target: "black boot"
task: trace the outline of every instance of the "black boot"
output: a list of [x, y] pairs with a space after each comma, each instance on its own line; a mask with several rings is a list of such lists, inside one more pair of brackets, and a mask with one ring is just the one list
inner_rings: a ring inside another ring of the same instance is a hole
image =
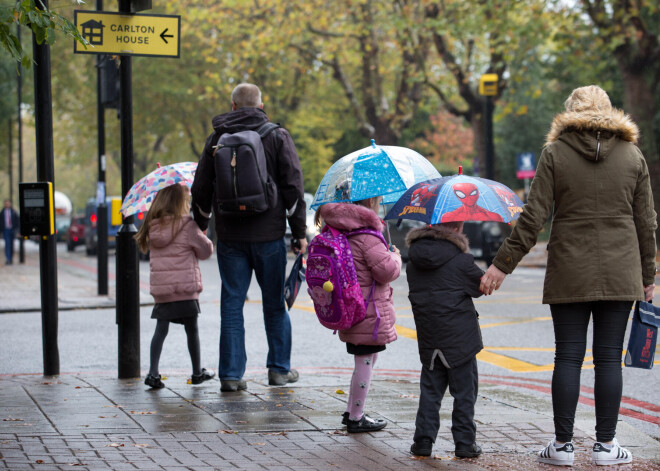
[[354, 433], [371, 432], [380, 430], [384, 428], [387, 424], [386, 420], [380, 419], [373, 419], [368, 416], [365, 413], [360, 420], [348, 420], [347, 427], [347, 431], [350, 433]]
[[410, 450], [411, 454], [418, 456], [430, 456], [432, 452], [432, 448], [433, 444], [432, 439], [425, 437], [414, 442], [411, 446]]
[[457, 446], [455, 449], [455, 456], [461, 458], [475, 458], [482, 454], [482, 448], [475, 443], [471, 445], [467, 446]]

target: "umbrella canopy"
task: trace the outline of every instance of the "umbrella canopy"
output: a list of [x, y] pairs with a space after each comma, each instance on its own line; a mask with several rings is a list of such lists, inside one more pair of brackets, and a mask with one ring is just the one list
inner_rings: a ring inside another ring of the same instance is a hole
[[181, 184], [191, 188], [197, 166], [197, 162], [181, 162], [168, 165], [161, 167], [158, 163], [158, 168], [142, 178], [134, 184], [127, 194], [120, 209], [125, 218], [137, 213], [147, 211], [151, 206], [152, 202], [159, 190], [175, 184]]
[[522, 210], [523, 203], [517, 195], [508, 187], [500, 183], [482, 178], [463, 175], [459, 174], [430, 180], [417, 184], [408, 189], [388, 212], [385, 219], [407, 219], [416, 220], [431, 224], [455, 221], [486, 221], [509, 222], [518, 218]]
[[324, 204], [334, 202], [353, 202], [377, 196], [384, 196], [383, 204], [396, 202], [406, 189], [418, 182], [442, 176], [432, 164], [420, 154], [409, 148], [393, 146], [378, 146], [372, 138], [370, 146], [347, 155], [335, 162], [326, 173], [322, 180], [311, 204], [311, 209], [315, 209]]

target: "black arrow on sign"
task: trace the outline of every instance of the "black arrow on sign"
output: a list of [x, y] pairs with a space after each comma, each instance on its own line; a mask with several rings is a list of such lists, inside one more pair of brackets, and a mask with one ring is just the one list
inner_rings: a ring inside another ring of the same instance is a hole
[[164, 38], [168, 37], [172, 38], [175, 36], [171, 34], [167, 35], [165, 34], [168, 30], [170, 28], [166, 28], [160, 35], [161, 39], [167, 44], [168, 44], [168, 41]]

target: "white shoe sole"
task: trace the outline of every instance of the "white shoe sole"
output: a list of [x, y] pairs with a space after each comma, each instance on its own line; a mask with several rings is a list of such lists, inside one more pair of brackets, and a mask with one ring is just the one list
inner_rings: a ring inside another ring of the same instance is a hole
[[550, 458], [543, 458], [539, 457], [538, 462], [546, 464], [549, 464], [557, 466], [573, 466], [573, 461], [559, 460], [554, 459]]

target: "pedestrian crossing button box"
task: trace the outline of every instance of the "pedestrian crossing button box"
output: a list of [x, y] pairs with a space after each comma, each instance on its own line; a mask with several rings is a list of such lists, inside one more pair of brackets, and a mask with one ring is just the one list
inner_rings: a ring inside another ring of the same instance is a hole
[[51, 182], [36, 182], [34, 183], [19, 183], [20, 217], [20, 229], [21, 235], [25, 237], [37, 235], [38, 236], [49, 236], [54, 234], [54, 215], [53, 188]]

